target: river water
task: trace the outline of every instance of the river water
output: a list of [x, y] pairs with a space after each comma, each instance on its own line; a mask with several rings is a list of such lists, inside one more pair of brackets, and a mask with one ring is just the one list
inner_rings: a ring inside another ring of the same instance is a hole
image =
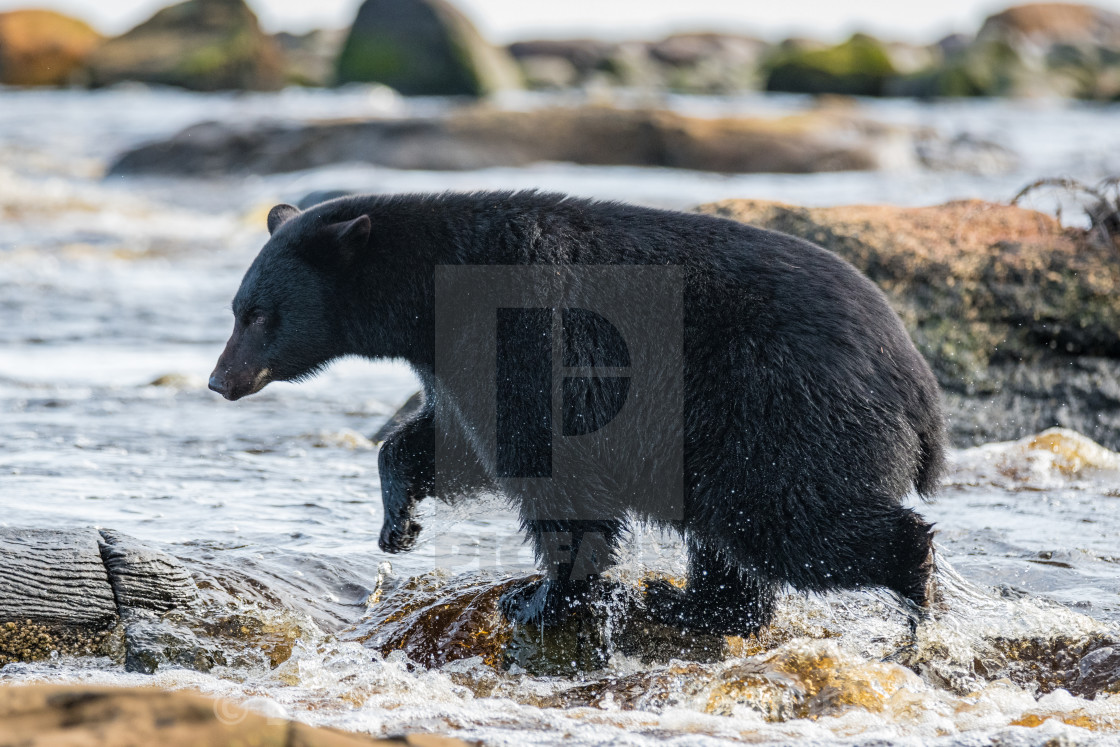
[[[766, 640], [732, 645], [714, 660], [649, 663], [620, 651], [596, 671], [550, 676], [494, 666], [482, 656], [421, 665], [369, 644], [387, 604], [411, 609], [528, 573], [534, 568], [508, 511], [492, 499], [454, 509], [425, 503], [420, 520], [425, 528], [415, 552], [389, 558], [376, 549], [381, 519], [375, 446], [367, 439], [417, 387], [408, 369], [398, 364], [345, 360], [304, 385], [276, 384], [232, 405], [205, 389], [206, 378], [232, 325], [228, 306], [242, 273], [263, 241], [267, 208], [320, 188], [390, 191], [536, 187], [678, 208], [727, 197], [762, 197], [804, 204], [886, 203], [925, 204], [967, 196], [1006, 201], [1024, 184], [1049, 175], [1093, 181], [1120, 172], [1120, 108], [1046, 103], [866, 103], [871, 117], [996, 139], [1020, 154], [1019, 167], [1002, 174], [944, 173], [911, 168], [886, 173], [728, 176], [666, 170], [555, 165], [451, 173], [403, 172], [350, 164], [285, 175], [191, 182], [168, 179], [103, 179], [108, 161], [122, 149], [202, 120], [409, 114], [444, 107], [435, 100], [406, 102], [378, 89], [227, 96], [123, 88], [95, 93], [0, 91], [0, 526], [112, 528], [134, 535], [182, 559], [209, 593], [228, 607], [267, 618], [289, 638], [283, 656], [234, 658], [205, 672], [165, 665], [154, 675], [133, 674], [108, 658], [60, 659], [0, 669], [0, 682], [75, 681], [201, 689], [276, 715], [378, 735], [431, 730], [494, 744], [766, 744], [1120, 744], [1120, 694], [1079, 697], [1062, 688], [1084, 652], [1120, 639], [1120, 458], [1067, 433], [955, 452], [953, 470], [937, 500], [919, 509], [939, 527], [938, 605], [913, 637], [896, 602], [876, 591], [786, 598]], [[682, 573], [679, 540], [636, 529], [616, 577], [632, 584], [649, 572]], [[671, 99], [668, 104], [695, 113], [780, 112], [808, 106], [804, 99], [753, 97], [737, 99]]]

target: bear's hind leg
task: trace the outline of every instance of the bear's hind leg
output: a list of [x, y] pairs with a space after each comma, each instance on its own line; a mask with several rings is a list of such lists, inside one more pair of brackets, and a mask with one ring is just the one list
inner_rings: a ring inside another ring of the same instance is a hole
[[616, 546], [625, 527], [619, 520], [532, 520], [524, 522], [545, 578], [508, 590], [500, 599], [500, 607], [508, 620], [522, 624], [558, 625], [579, 608], [595, 603], [603, 591], [602, 573], [614, 563]]
[[714, 549], [691, 537], [688, 542], [689, 572], [687, 588], [681, 589], [663, 580], [649, 581], [646, 590], [646, 603], [651, 615], [665, 624], [700, 633], [747, 636], [768, 625], [773, 615], [778, 587], [743, 571], [737, 566], [731, 565]]
[[926, 608], [930, 600], [930, 587], [934, 566], [933, 527], [912, 510], [898, 507], [894, 516], [893, 530], [879, 540], [868, 556], [869, 566], [867, 572], [871, 583], [887, 587], [919, 608]]

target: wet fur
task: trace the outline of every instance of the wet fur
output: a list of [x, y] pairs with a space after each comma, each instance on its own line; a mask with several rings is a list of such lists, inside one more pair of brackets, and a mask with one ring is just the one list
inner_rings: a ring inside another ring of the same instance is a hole
[[[718, 218], [531, 192], [343, 197], [299, 213], [283, 211], [272, 238], [247, 274], [234, 309], [274, 305], [283, 331], [255, 365], [272, 370], [274, 378], [299, 378], [341, 355], [404, 359], [413, 367], [425, 390], [425, 407], [387, 439], [379, 455], [385, 518], [379, 544], [389, 552], [408, 550], [420, 529], [412, 517], [416, 502], [435, 492], [434, 453], [436, 411], [452, 407], [434, 369], [433, 269], [438, 265], [678, 265], [684, 269], [684, 432], [651, 432], [639, 440], [652, 459], [683, 447], [685, 481], [681, 519], [671, 525], [686, 536], [690, 566], [687, 590], [653, 583], [646, 598], [651, 609], [668, 623], [716, 633], [747, 634], [770, 622], [777, 590], [787, 585], [808, 591], [883, 585], [924, 606], [932, 561], [931, 527], [900, 501], [913, 490], [926, 497], [935, 492], [944, 467], [945, 429], [937, 382], [878, 288], [841, 258], [804, 240]], [[624, 504], [606, 485], [580, 496], [555, 496], [545, 489], [506, 496], [522, 513], [524, 528], [547, 575], [542, 582], [506, 594], [502, 608], [520, 622], [558, 623], [577, 604], [594, 598], [630, 517], [645, 518], [642, 505]], [[478, 452], [465, 430], [450, 437], [455, 479], [440, 488], [444, 500], [456, 500], [494, 487], [493, 455]], [[373, 229], [361, 246], [340, 247], [331, 228], [368, 215]], [[562, 502], [569, 511], [556, 520], [538, 521], [539, 509]], [[476, 397], [493, 396], [480, 384]]]

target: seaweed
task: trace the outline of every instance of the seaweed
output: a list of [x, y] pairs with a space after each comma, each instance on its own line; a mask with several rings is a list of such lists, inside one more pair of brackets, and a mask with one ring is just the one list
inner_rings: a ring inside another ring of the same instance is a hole
[[1111, 245], [1120, 250], [1120, 176], [1110, 176], [1092, 186], [1073, 178], [1059, 177], [1043, 178], [1024, 186], [1010, 201], [1011, 205], [1018, 206], [1025, 197], [1040, 190], [1047, 188], [1060, 191], [1056, 212], [1059, 222], [1063, 219], [1061, 197], [1073, 197], [1090, 223], [1090, 233], [1107, 245]]

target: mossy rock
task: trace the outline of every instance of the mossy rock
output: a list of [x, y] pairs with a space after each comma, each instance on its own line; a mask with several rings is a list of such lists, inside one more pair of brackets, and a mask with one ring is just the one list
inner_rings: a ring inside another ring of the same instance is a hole
[[842, 44], [828, 48], [803, 50], [787, 47], [781, 48], [766, 65], [768, 71], [766, 90], [798, 93], [884, 96], [887, 81], [897, 74], [887, 49], [880, 41], [863, 34], [856, 34]]
[[1112, 448], [1120, 447], [1120, 270], [1116, 246], [1101, 240], [1097, 232], [1066, 228], [1050, 216], [1017, 207], [969, 200], [928, 207], [855, 206], [822, 208], [804, 208], [757, 200], [730, 200], [698, 207], [700, 211], [803, 237], [841, 255], [881, 287], [935, 373], [948, 398], [953, 441], [958, 445], [1016, 438], [1057, 425], [1076, 429]]
[[125, 80], [181, 87], [203, 91], [238, 89], [267, 90], [279, 88], [282, 81], [282, 55], [273, 39], [262, 32], [255, 15], [242, 0], [189, 0], [183, 3], [162, 9], [148, 20], [121, 36], [108, 41], [93, 54], [87, 64], [91, 86], [106, 86]]
[[361, 6], [339, 57], [336, 76], [338, 83], [375, 82], [387, 85], [406, 95], [457, 95], [480, 96], [497, 90], [521, 87], [520, 76], [512, 59], [506, 52], [490, 45], [467, 18], [443, 0], [367, 0]]
[[69, 83], [90, 54], [102, 41], [101, 35], [84, 22], [52, 11], [42, 10], [19, 10], [0, 14], [0, 84], [20, 86], [55, 86]]

